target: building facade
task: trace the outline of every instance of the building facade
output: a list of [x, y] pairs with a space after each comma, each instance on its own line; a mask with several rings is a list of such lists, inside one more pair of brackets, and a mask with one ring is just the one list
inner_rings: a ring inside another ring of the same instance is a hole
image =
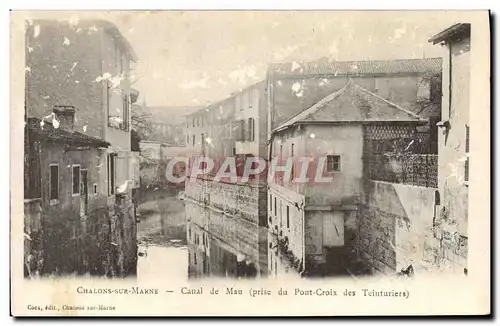
[[[416, 126], [427, 124], [426, 120], [369, 91], [349, 80], [347, 84], [304, 111], [278, 126], [273, 130], [270, 144], [272, 157], [283, 166], [289, 161], [294, 163], [289, 165], [288, 173], [275, 174], [273, 181], [269, 183], [269, 215], [270, 247], [275, 249], [269, 256], [270, 272], [275, 275], [287, 270], [277, 266], [288, 266], [291, 270], [300, 272], [310, 276], [319, 275], [332, 275], [353, 273], [362, 267], [358, 253], [359, 230], [358, 226], [364, 200], [365, 172], [368, 164], [364, 149], [368, 129], [379, 126], [389, 129], [400, 127], [411, 132], [416, 130]], [[305, 166], [303, 158], [310, 158], [312, 162]], [[299, 180], [301, 175], [307, 179]]]
[[[206, 209], [222, 216], [232, 223], [239, 233], [239, 238], [252, 238], [254, 248], [245, 247], [233, 249], [233, 253], [238, 251], [244, 261], [250, 259], [256, 266], [259, 275], [267, 275], [267, 234], [266, 230], [267, 222], [267, 197], [266, 178], [260, 175], [253, 177], [247, 182], [241, 182], [246, 158], [251, 157], [259, 157], [266, 158], [267, 118], [265, 82], [260, 82], [231, 95], [230, 97], [199, 110], [187, 116], [186, 125], [186, 131], [187, 149], [192, 155], [187, 172], [185, 196], [187, 200], [202, 206]], [[222, 180], [218, 182], [213, 181], [214, 176], [227, 158], [234, 158], [237, 176], [237, 180]], [[199, 156], [210, 158], [214, 163], [213, 169], [195, 179], [190, 177], [194, 162]], [[237, 240], [235, 235], [231, 240]]]
[[[36, 20], [27, 22], [26, 39], [26, 95], [25, 99], [26, 115], [28, 119], [32, 117], [58, 124], [63, 120], [71, 119], [72, 131], [101, 139], [109, 144], [99, 161], [94, 164], [100, 169], [87, 168], [92, 175], [87, 179], [96, 181], [85, 185], [90, 189], [97, 188], [97, 192], [105, 194], [103, 198], [107, 211], [108, 224], [120, 237], [120, 243], [112, 242], [119, 252], [121, 269], [116, 273], [122, 275], [133, 273], [137, 257], [136, 250], [135, 220], [132, 197], [132, 189], [138, 186], [137, 164], [137, 152], [131, 152], [131, 132], [130, 107], [135, 95], [129, 84], [130, 70], [130, 63], [136, 60], [133, 50], [127, 41], [113, 24], [102, 20], [82, 21], [75, 25], [67, 22], [51, 20]], [[69, 118], [56, 108], [72, 108], [74, 114]], [[61, 215], [65, 214], [65, 206], [58, 209]]]
[[436, 224], [440, 229], [437, 235], [444, 245], [441, 249], [441, 258], [455, 269], [467, 269], [466, 261], [468, 244], [468, 191], [470, 156], [470, 105], [471, 33], [471, 24], [459, 23], [441, 32], [430, 39], [433, 44], [441, 44], [447, 48], [447, 52], [443, 60], [443, 90], [442, 121], [438, 122], [439, 130], [439, 180], [440, 212]]

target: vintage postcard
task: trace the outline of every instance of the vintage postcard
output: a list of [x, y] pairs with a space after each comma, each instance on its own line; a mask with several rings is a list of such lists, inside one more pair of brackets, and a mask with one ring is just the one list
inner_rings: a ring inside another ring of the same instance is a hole
[[490, 28], [488, 11], [11, 11], [11, 313], [15, 316], [348, 316], [393, 315], [490, 315]]

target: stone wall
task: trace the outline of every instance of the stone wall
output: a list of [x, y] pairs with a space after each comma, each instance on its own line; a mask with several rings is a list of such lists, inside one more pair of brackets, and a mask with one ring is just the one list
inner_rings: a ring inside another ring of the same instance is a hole
[[265, 214], [265, 208], [259, 206], [259, 201], [262, 203], [265, 199], [266, 194], [264, 185], [260, 185], [257, 183], [246, 182], [244, 183], [240, 182], [234, 183], [214, 182], [210, 179], [196, 178], [198, 179], [186, 178], [185, 196], [230, 215], [241, 218], [251, 223], [259, 225], [259, 214]]
[[436, 189], [374, 181], [367, 181], [365, 185], [365, 197], [361, 207], [360, 216], [358, 224], [358, 241], [360, 258], [370, 266], [373, 272], [393, 275], [411, 265], [416, 273], [423, 272], [452, 270], [462, 272], [465, 267], [466, 244], [461, 244], [460, 238], [447, 231], [446, 223], [436, 224], [435, 201]]

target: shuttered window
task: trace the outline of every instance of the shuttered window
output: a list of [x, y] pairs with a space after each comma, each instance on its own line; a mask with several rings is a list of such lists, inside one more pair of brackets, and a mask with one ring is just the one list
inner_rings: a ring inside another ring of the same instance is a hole
[[51, 163], [49, 172], [50, 174], [50, 200], [54, 200], [59, 198], [59, 166], [56, 164], [52, 164]]
[[72, 169], [72, 194], [75, 195], [79, 194], [80, 192], [80, 166], [78, 165], [74, 165]]

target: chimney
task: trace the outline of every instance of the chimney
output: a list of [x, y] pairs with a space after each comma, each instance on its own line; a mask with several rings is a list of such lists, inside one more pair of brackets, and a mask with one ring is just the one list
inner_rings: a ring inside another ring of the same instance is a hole
[[74, 106], [62, 106], [57, 105], [59, 106], [54, 106], [53, 111], [54, 115], [55, 113], [56, 118], [59, 122], [59, 128], [60, 128], [67, 131], [73, 132], [74, 130], [74, 122], [75, 110]]

